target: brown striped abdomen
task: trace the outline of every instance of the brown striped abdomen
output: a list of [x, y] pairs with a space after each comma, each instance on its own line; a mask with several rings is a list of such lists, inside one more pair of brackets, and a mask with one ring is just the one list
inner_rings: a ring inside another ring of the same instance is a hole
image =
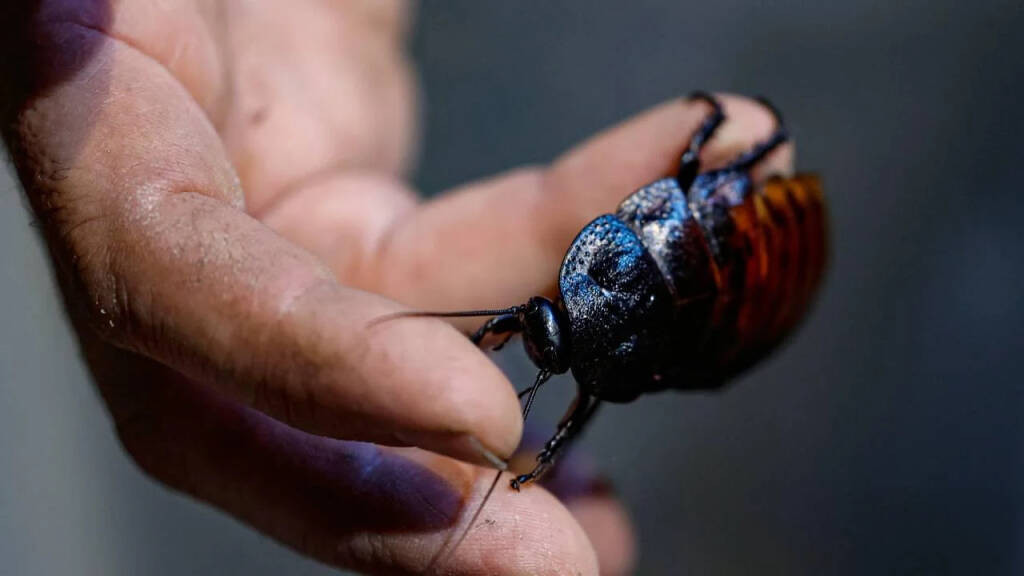
[[821, 278], [826, 260], [826, 214], [820, 182], [816, 176], [804, 174], [790, 178], [774, 177], [753, 189], [744, 175], [737, 179], [719, 181], [713, 191], [705, 191], [705, 197], [691, 200], [711, 248], [719, 280], [707, 337], [698, 356], [707, 386], [714, 386], [758, 361], [779, 344], [807, 313]]

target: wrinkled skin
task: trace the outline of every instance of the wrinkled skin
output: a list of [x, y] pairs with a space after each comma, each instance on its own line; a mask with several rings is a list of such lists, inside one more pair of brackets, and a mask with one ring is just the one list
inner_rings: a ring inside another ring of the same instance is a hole
[[[508, 305], [553, 292], [560, 260], [578, 229], [640, 186], [670, 173], [690, 135], [707, 112], [702, 104], [671, 100], [591, 139], [549, 165], [517, 169], [421, 203], [405, 179], [416, 135], [415, 86], [403, 48], [412, 15], [401, 2], [67, 0], [24, 2], [0, 9], [3, 134], [32, 208], [42, 227], [81, 347], [128, 453], [153, 478], [222, 509], [298, 550], [325, 562], [370, 573], [407, 574], [420, 572], [453, 531], [461, 530], [492, 475], [480, 448], [507, 459], [519, 443], [522, 427], [514, 389], [498, 369], [453, 326], [438, 320], [416, 319], [367, 327], [368, 320], [406, 307], [459, 309]], [[624, 512], [606, 491], [575, 490], [565, 505], [539, 486], [515, 494], [499, 488], [477, 528], [440, 568], [452, 574], [598, 574], [628, 573], [633, 562], [632, 537]], [[771, 118], [750, 100], [724, 97], [730, 120], [707, 149], [704, 161], [718, 166], [771, 130]], [[784, 148], [761, 171], [786, 171], [792, 151]]]

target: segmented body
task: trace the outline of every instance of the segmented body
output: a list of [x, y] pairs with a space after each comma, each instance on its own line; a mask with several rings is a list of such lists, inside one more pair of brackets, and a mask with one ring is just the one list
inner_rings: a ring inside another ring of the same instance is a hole
[[582, 390], [604, 401], [627, 402], [646, 392], [668, 388], [697, 389], [717, 387], [776, 347], [804, 316], [815, 294], [825, 265], [826, 217], [821, 185], [815, 176], [773, 177], [755, 187], [746, 171], [724, 170], [700, 174], [684, 194], [676, 179], [659, 180], [633, 193], [622, 202], [615, 214], [597, 218], [582, 230], [567, 253], [560, 275], [561, 299], [573, 333], [572, 371]]

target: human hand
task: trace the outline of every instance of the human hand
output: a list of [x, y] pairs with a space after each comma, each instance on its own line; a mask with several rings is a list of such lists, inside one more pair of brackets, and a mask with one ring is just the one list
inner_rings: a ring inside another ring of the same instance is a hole
[[[5, 88], [0, 102], [5, 140], [46, 238], [83, 351], [127, 450], [145, 471], [170, 486], [210, 502], [298, 550], [332, 564], [372, 573], [414, 573], [423, 569], [451, 532], [463, 529], [491, 473], [435, 454], [486, 465], [479, 447], [506, 459], [517, 446], [522, 427], [513, 389], [491, 362], [449, 325], [435, 320], [395, 321], [367, 327], [369, 321], [407, 306], [450, 309], [506, 306], [555, 289], [559, 262], [577, 230], [639, 186], [671, 172], [689, 136], [706, 114], [703, 105], [675, 99], [567, 153], [552, 166], [519, 169], [420, 204], [402, 178], [414, 133], [414, 89], [402, 51], [408, 11], [402, 3], [242, 2], [27, 1], [2, 9]], [[488, 530], [474, 530], [442, 568], [464, 574], [598, 573], [629, 571], [629, 531], [618, 505], [601, 493], [568, 503], [583, 524], [545, 490], [532, 487], [518, 494], [499, 489], [487, 507]], [[771, 130], [771, 118], [749, 101], [728, 98], [730, 119], [706, 151], [708, 164], [722, 163]], [[772, 157], [775, 169], [788, 167], [789, 151]]]

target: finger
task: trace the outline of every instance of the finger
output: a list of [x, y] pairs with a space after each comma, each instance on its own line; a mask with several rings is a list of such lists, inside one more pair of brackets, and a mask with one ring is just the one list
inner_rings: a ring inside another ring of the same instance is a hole
[[156, 374], [148, 361], [125, 359], [126, 353], [91, 345], [87, 351], [115, 418], [122, 442], [145, 471], [172, 487], [212, 503], [295, 549], [332, 565], [369, 574], [420, 574], [441, 551], [432, 574], [597, 574], [594, 553], [582, 530], [558, 500], [539, 487], [515, 493], [502, 481], [468, 538], [456, 549], [441, 549], [461, 535], [495, 473], [414, 449], [389, 450], [368, 444], [334, 440], [305, 434], [188, 383], [168, 371]]
[[408, 165], [416, 133], [415, 81], [404, 51], [407, 2], [362, 2], [293, 2], [229, 3], [227, 45], [232, 58], [234, 84], [231, 104], [221, 127], [225, 145], [245, 187], [251, 210], [262, 212], [278, 198], [334, 170], [365, 170], [400, 176]]
[[[632, 526], [626, 509], [616, 497], [608, 479], [600, 475], [592, 459], [588, 457], [575, 446], [561, 456], [555, 468], [540, 481], [543, 486], [563, 502], [583, 528], [595, 550], [602, 575], [607, 576], [632, 574], [635, 562], [635, 540]], [[510, 470], [516, 473], [526, 473], [535, 465], [534, 455], [543, 446], [545, 438], [534, 428], [528, 426], [519, 450], [510, 462]]]
[[544, 479], [543, 485], [564, 503], [575, 519], [579, 522], [596, 552], [601, 574], [606, 576], [633, 574], [636, 556], [634, 531], [627, 510], [615, 495], [608, 480], [598, 476], [591, 463], [582, 462], [578, 451], [573, 451], [561, 460], [551, 477]]
[[[522, 301], [539, 291], [553, 292], [560, 263], [573, 238], [585, 224], [599, 214], [611, 212], [623, 198], [644, 184], [673, 174], [690, 137], [709, 112], [706, 103], [677, 99], [659, 106], [597, 136], [559, 158], [550, 168], [524, 168], [486, 181], [465, 186], [430, 203], [392, 225], [380, 253], [382, 291], [407, 301], [434, 294], [434, 301], [416, 301], [422, 306], [495, 307]], [[704, 168], [719, 167], [770, 134], [775, 123], [767, 110], [754, 101], [732, 96], [722, 96], [727, 120], [701, 155]], [[792, 162], [792, 146], [784, 146], [758, 167], [757, 173], [788, 172]], [[406, 286], [416, 285], [418, 293], [413, 295]]]
[[73, 21], [116, 37], [160, 63], [187, 89], [219, 132], [245, 190], [249, 209], [261, 210], [281, 194], [316, 177], [321, 172], [336, 169], [361, 169], [399, 175], [408, 165], [415, 136], [415, 84], [403, 49], [410, 18], [408, 2], [400, 0], [329, 3], [312, 1], [243, 3], [237, 2], [212, 3], [195, 0], [168, 2], [113, 2], [109, 0], [84, 0], [76, 2], [39, 1], [15, 10], [37, 12], [36, 19], [47, 22]]
[[564, 502], [571, 514], [582, 527], [595, 551], [601, 576], [624, 576], [633, 573], [636, 559], [634, 536], [628, 514], [622, 503], [612, 497], [593, 494], [577, 497]]
[[507, 456], [517, 444], [521, 426], [515, 395], [504, 376], [458, 333], [442, 323], [392, 322], [368, 329], [368, 321], [394, 310], [396, 305], [373, 295], [339, 286], [320, 262], [240, 211], [242, 197], [217, 135], [196, 103], [166, 70], [134, 48], [77, 24], [50, 24], [43, 28], [40, 60], [68, 68], [45, 78], [61, 78], [23, 99], [7, 133], [19, 175], [41, 220], [59, 267], [91, 327], [106, 341], [153, 358], [286, 422], [315, 433], [398, 445], [413, 444], [483, 464], [486, 451]]

